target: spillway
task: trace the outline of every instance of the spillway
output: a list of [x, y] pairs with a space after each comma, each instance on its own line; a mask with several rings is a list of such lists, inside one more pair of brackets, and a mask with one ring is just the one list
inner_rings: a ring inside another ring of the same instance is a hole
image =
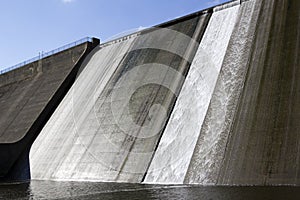
[[149, 183], [183, 183], [186, 172], [192, 156], [209, 103], [215, 86], [227, 47], [235, 22], [239, 8], [239, 4], [228, 9], [223, 10], [216, 8], [217, 11], [213, 13], [190, 69], [171, 116], [158, 146], [144, 182]]
[[247, 62], [251, 55], [251, 48], [256, 28], [260, 7], [260, 1], [249, 1], [242, 4], [240, 8], [238, 20], [233, 31], [224, 60], [223, 64], [205, 119], [194, 152], [187, 174], [185, 178], [185, 182], [190, 183], [215, 184], [217, 183], [219, 172], [222, 165], [223, 155], [226, 149], [231, 124], [234, 119], [234, 116], [240, 93], [242, 92], [242, 89], [247, 70]]

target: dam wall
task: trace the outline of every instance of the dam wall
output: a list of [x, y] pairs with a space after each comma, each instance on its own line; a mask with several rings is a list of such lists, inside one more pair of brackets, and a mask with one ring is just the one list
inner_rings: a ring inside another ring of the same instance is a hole
[[1, 113], [0, 120], [0, 124], [1, 128], [0, 133], [0, 180], [22, 180], [30, 178], [29, 167], [29, 153], [30, 147], [34, 140], [40, 132], [43, 127], [74, 81], [78, 70], [83, 61], [83, 57], [86, 56], [98, 42], [95, 38], [92, 42], [86, 42], [63, 51], [36, 61], [21, 67], [0, 75], [0, 109]]
[[[87, 56], [86, 43], [55, 57], [55, 63], [40, 66], [38, 62], [28, 68], [19, 69], [21, 73], [0, 78], [0, 109], [5, 111], [0, 121], [3, 131], [0, 136], [2, 141], [1, 148], [1, 159], [9, 160], [0, 164], [1, 176], [8, 174], [10, 169], [23, 169], [29, 171], [32, 179], [45, 180], [58, 180], [116, 182], [155, 184], [245, 185], [300, 185], [300, 173], [299, 98], [300, 56], [299, 52], [300, 38], [300, 0], [237, 0], [191, 14], [117, 39], [97, 46]], [[65, 85], [64, 81], [75, 65], [78, 72], [52, 107], [52, 101], [60, 87]], [[50, 105], [52, 110], [40, 121], [41, 114], [47, 110]], [[13, 146], [22, 143], [33, 145], [26, 145]]]

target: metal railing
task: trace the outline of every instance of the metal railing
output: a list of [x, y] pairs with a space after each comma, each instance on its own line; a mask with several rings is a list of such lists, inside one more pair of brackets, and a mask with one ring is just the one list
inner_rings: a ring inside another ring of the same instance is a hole
[[48, 52], [40, 52], [38, 56], [34, 57], [23, 62], [17, 64], [13, 66], [6, 68], [2, 70], [0, 70], [0, 74], [3, 74], [7, 72], [21, 67], [39, 60], [46, 57], [50, 56], [63, 51], [67, 49], [71, 48], [84, 43], [87, 42], [92, 42], [93, 40], [94, 39], [90, 37], [86, 37], [81, 39], [63, 46]]

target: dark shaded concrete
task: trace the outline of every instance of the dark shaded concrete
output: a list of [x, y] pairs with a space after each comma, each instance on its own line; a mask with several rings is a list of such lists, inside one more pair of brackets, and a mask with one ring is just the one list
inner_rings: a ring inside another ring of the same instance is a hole
[[[72, 84], [76, 77], [78, 69], [86, 56], [95, 46], [99, 44], [99, 40], [95, 39], [92, 43], [88, 42], [66, 50], [27, 65], [4, 74], [0, 75], [0, 110], [1, 114], [0, 119], [0, 176], [0, 180], [13, 180], [30, 178], [30, 174], [16, 174], [22, 172], [29, 173], [28, 158], [29, 150], [31, 145]], [[20, 162], [19, 159], [27, 161], [25, 162]]]
[[300, 47], [300, 0], [264, 0], [257, 26], [255, 41], [252, 48], [252, 56], [249, 62], [249, 67], [243, 92], [239, 101], [239, 105], [228, 141], [223, 164], [218, 183], [221, 184], [245, 184], [249, 185], [253, 184], [260, 185], [287, 184], [300, 185], [300, 127], [299, 123], [300, 117], [300, 55], [299, 51]]

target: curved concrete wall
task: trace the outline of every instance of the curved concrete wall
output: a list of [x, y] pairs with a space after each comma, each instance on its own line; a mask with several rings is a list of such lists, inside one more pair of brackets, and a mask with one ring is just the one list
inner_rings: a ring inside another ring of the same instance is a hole
[[17, 142], [23, 138], [33, 123], [57, 89], [59, 85], [63, 82], [65, 76], [69, 74], [73, 67], [84, 52], [86, 48], [86, 44], [81, 46], [71, 51], [71, 50], [59, 55], [41, 60], [33, 63], [19, 69], [17, 69], [6, 74], [0, 75], [1, 81], [1, 110], [3, 110], [0, 120], [1, 129], [0, 138], [0, 143], [13, 143]]
[[[28, 158], [29, 148], [52, 113], [74, 80], [77, 72], [82, 61], [82, 57], [91, 50], [92, 46], [89, 42], [80, 45], [32, 63], [4, 74], [0, 75], [0, 112], [1, 110], [0, 123], [1, 127], [0, 134], [0, 176], [6, 179], [23, 179], [22, 172], [22, 168], [29, 169], [28, 162]], [[14, 177], [10, 177], [15, 173], [19, 173]], [[26, 160], [21, 162], [18, 160]]]

